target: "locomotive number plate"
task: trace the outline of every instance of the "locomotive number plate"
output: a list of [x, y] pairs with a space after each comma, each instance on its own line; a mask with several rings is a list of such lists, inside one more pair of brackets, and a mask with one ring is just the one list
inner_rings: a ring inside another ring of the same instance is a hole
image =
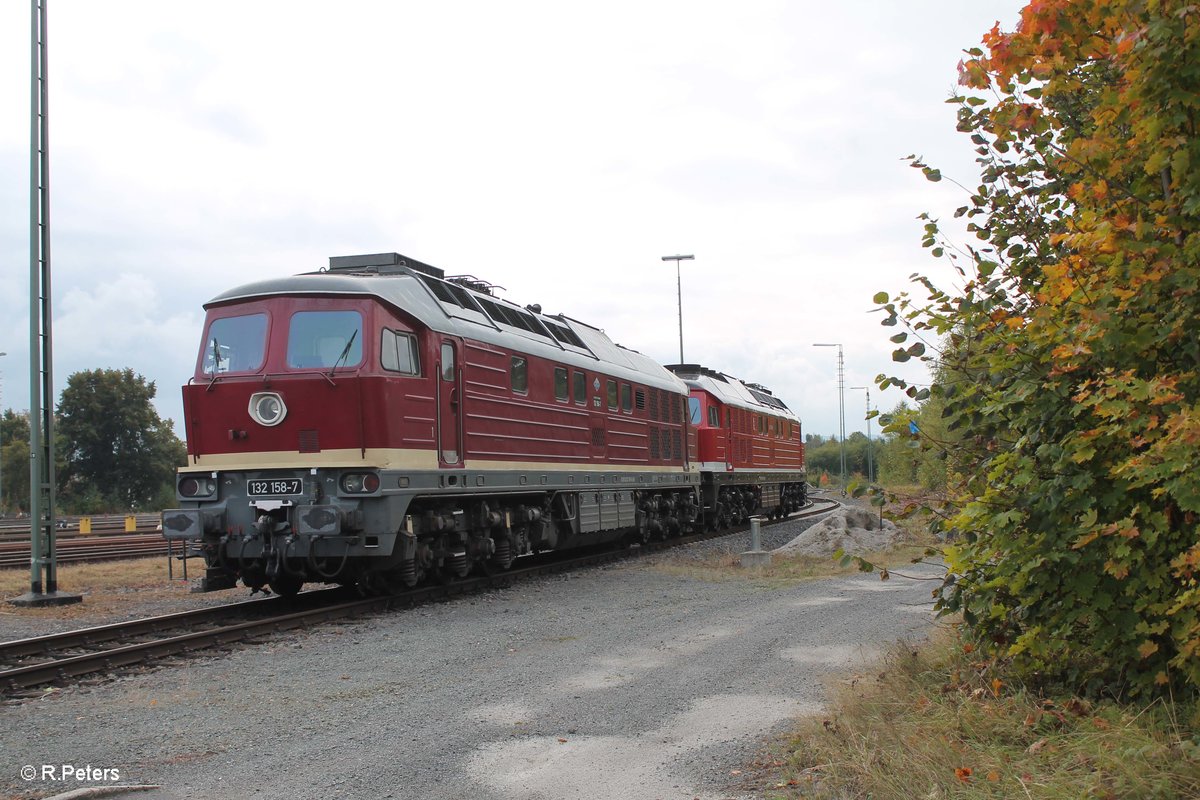
[[273, 480], [247, 480], [247, 495], [253, 497], [271, 496], [298, 495], [302, 493], [302, 481], [298, 479], [277, 479]]

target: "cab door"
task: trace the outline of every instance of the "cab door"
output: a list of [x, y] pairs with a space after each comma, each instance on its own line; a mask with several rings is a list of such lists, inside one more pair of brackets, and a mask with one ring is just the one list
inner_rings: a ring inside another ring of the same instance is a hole
[[462, 413], [461, 404], [461, 368], [459, 364], [459, 346], [453, 339], [443, 339], [440, 345], [437, 382], [439, 460], [442, 466], [461, 466]]

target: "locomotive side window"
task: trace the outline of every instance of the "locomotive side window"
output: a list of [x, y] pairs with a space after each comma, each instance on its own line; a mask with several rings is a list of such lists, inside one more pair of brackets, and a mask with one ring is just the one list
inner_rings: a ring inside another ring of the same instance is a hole
[[451, 343], [447, 342], [442, 344], [441, 351], [441, 376], [443, 381], [453, 381], [455, 376], [455, 357], [454, 348]]
[[695, 397], [688, 397], [687, 400], [689, 411], [689, 419], [693, 425], [698, 426], [701, 421], [701, 408], [699, 399]]
[[628, 413], [632, 413], [632, 389], [630, 384], [622, 383], [621, 386], [621, 407], [624, 412]]
[[287, 354], [287, 365], [291, 368], [325, 368], [358, 366], [362, 360], [362, 319], [359, 311], [303, 311], [294, 313], [290, 321]]
[[716, 428], [720, 427], [719, 410], [716, 406], [708, 406], [708, 423], [710, 427]]
[[585, 404], [587, 392], [586, 387], [586, 373], [577, 371], [573, 373], [573, 401], [578, 404]]
[[618, 408], [618, 395], [617, 382], [613, 380], [607, 380], [607, 400], [608, 408], [614, 410]]
[[513, 356], [511, 359], [511, 384], [513, 392], [522, 393], [527, 393], [528, 387], [527, 359], [519, 356]]
[[409, 375], [418, 375], [420, 371], [416, 337], [413, 334], [385, 329], [382, 331], [381, 352], [381, 364], [384, 369]]
[[568, 373], [566, 368], [556, 366], [554, 375], [555, 391], [555, 396], [558, 401], [568, 401]]
[[202, 372], [209, 375], [236, 372], [250, 372], [258, 370], [263, 365], [266, 341], [267, 317], [264, 313], [216, 319], [210, 325], [202, 356]]

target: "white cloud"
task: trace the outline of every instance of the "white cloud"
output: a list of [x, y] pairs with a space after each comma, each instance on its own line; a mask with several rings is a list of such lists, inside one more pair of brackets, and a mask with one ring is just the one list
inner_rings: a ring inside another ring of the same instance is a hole
[[[697, 256], [683, 267], [686, 357], [770, 386], [802, 416], [810, 433], [837, 430], [834, 354], [809, 345], [829, 339], [846, 345], [847, 385], [860, 385], [891, 369], [886, 331], [868, 314], [875, 291], [904, 289], [912, 271], [947, 272], [920, 249], [917, 214], [926, 209], [948, 216], [960, 197], [948, 184], [930, 185], [898, 159], [916, 151], [971, 182], [973, 155], [944, 100], [953, 86], [956, 61], [997, 20], [1014, 22], [1016, 0], [825, 3], [614, 2], [589, 7], [553, 2], [360, 3], [349, 6], [215, 0], [204, 5], [57, 3], [50, 8], [50, 35], [57, 376], [61, 385], [73, 369], [130, 366], [158, 383], [160, 412], [180, 420], [179, 385], [192, 370], [203, 301], [238, 282], [319, 268], [331, 254], [393, 250], [509, 287], [508, 296], [598, 324], [621, 342], [667, 362], [678, 358], [674, 269], [659, 256], [684, 251]], [[8, 4], [0, 13], [0, 166], [0, 350], [5, 350], [5, 403], [22, 407], [27, 335], [28, 9]], [[855, 400], [847, 396], [848, 429], [862, 428]], [[889, 408], [899, 395], [872, 399]]]

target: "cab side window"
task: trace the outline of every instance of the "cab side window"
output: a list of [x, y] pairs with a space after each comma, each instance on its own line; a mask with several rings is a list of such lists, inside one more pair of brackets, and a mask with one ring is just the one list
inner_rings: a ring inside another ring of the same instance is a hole
[[527, 361], [524, 357], [516, 356], [511, 357], [511, 382], [512, 390], [517, 393], [527, 393], [528, 389], [528, 384]]
[[382, 333], [380, 357], [383, 369], [408, 375], [420, 375], [419, 357], [416, 338], [413, 334], [409, 333], [384, 329]]

